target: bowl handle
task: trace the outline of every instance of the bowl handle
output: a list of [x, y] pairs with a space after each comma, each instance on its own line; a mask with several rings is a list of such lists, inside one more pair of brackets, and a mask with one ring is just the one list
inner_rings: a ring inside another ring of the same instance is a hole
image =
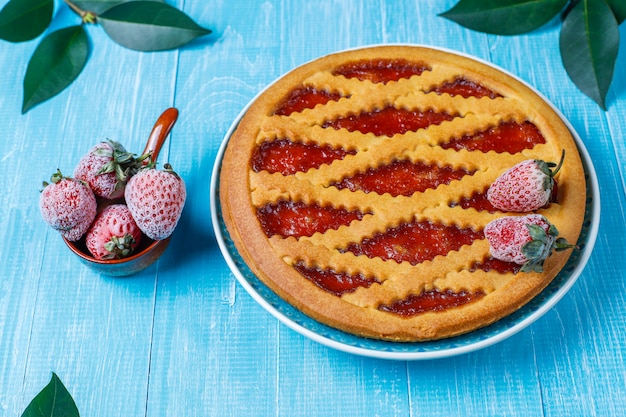
[[151, 157], [143, 161], [146, 165], [149, 161], [156, 162], [162, 146], [172, 128], [176, 122], [178, 117], [178, 110], [175, 108], [167, 108], [157, 120], [147, 141], [145, 149], [143, 153], [144, 155], [151, 151]]

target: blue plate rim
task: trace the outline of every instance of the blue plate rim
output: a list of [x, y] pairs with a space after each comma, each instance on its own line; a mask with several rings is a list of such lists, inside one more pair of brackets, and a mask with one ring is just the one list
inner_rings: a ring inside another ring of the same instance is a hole
[[[219, 248], [229, 268], [240, 284], [253, 299], [274, 317], [294, 331], [318, 343], [337, 350], [357, 355], [382, 359], [407, 360], [423, 360], [444, 358], [464, 354], [491, 346], [512, 336], [530, 325], [555, 306], [571, 288], [582, 273], [590, 257], [598, 235], [600, 212], [600, 200], [598, 179], [590, 156], [580, 136], [558, 108], [534, 87], [510, 72], [480, 58], [450, 49], [418, 44], [395, 44], [404, 46], [421, 47], [444, 51], [478, 61], [514, 78], [531, 89], [555, 111], [569, 129], [577, 145], [587, 178], [587, 207], [580, 241], [585, 246], [571, 256], [565, 267], [544, 291], [516, 312], [487, 327], [463, 335], [437, 341], [408, 343], [380, 341], [351, 335], [324, 325], [298, 311], [281, 299], [259, 280], [246, 266], [231, 241], [222, 219], [219, 201], [219, 173], [224, 152], [231, 136], [246, 112], [255, 100], [277, 81], [271, 83], [263, 89], [242, 109], [229, 128], [217, 153], [212, 173], [210, 195], [210, 206], [212, 222]], [[385, 45], [369, 45], [346, 50], [354, 50]]]

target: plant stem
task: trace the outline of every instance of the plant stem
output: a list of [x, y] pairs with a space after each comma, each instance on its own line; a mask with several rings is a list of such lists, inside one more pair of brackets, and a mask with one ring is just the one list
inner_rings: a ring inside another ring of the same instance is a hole
[[96, 17], [94, 13], [87, 11], [84, 10], [79, 7], [70, 0], [64, 0], [65, 3], [76, 13], [80, 16], [84, 24], [85, 23], [95, 23], [96, 19]]

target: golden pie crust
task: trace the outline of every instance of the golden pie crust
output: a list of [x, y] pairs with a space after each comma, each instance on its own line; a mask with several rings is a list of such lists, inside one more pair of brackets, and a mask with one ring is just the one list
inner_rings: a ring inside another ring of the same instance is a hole
[[[487, 239], [478, 239], [456, 251], [416, 264], [359, 256], [337, 249], [403, 223], [419, 220], [481, 230], [493, 219], [515, 213], [481, 211], [450, 204], [477, 191], [484, 191], [504, 171], [520, 161], [533, 158], [557, 162], [565, 150], [565, 162], [557, 177], [558, 191], [557, 201], [538, 211], [549, 219], [569, 242], [577, 242], [585, 211], [585, 175], [576, 145], [568, 129], [550, 106], [529, 88], [510, 76], [476, 60], [437, 49], [408, 46], [382, 46], [337, 53], [313, 61], [291, 71], [269, 87], [251, 104], [228, 143], [222, 160], [219, 188], [221, 208], [226, 227], [240, 255], [259, 279], [285, 300], [309, 316], [327, 325], [363, 337], [395, 341], [422, 341], [451, 337], [486, 326], [516, 311], [543, 290], [564, 266], [572, 251], [556, 252], [545, 261], [543, 273], [502, 273], [472, 269], [472, 265], [490, 257]], [[476, 171], [471, 175], [410, 196], [356, 192], [329, 186], [330, 182], [398, 158]], [[257, 218], [257, 208], [281, 199], [338, 207], [370, 214], [345, 226], [307, 237], [267, 237]], [[355, 154], [329, 164], [291, 175], [252, 171], [251, 159], [256, 147], [262, 142], [286, 137], [291, 140], [356, 150]], [[320, 127], [325, 121], [390, 105], [397, 107], [445, 112], [459, 116], [449, 121], [392, 137]], [[515, 154], [447, 149], [438, 146], [454, 137], [471, 134], [509, 120], [533, 122], [546, 141]], [[430, 69], [419, 75], [385, 83], [375, 83], [333, 74], [334, 69], [344, 64], [377, 59], [400, 59], [427, 65]], [[456, 307], [406, 316], [379, 310], [380, 306], [432, 289], [443, 291], [479, 291], [486, 294], [478, 300]], [[293, 268], [296, 263], [375, 278], [380, 282], [339, 296], [322, 289]], [[276, 108], [292, 90], [304, 86], [340, 93], [344, 98], [285, 116], [274, 115]], [[460, 76], [500, 94], [497, 98], [478, 98], [429, 92], [432, 88]]]

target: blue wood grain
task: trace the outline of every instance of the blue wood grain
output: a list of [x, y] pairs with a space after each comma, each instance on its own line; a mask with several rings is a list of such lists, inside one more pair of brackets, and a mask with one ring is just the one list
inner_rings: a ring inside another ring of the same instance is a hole
[[[525, 36], [503, 37], [474, 33], [436, 15], [455, 5], [455, 0], [390, 1], [378, 0], [304, 2], [296, 0], [238, 0], [209, 2], [190, 0], [172, 2], [214, 33], [180, 50], [149, 54], [129, 51], [111, 42], [97, 25], [87, 27], [94, 48], [86, 69], [67, 91], [21, 116], [21, 81], [30, 55], [39, 41], [15, 44], [0, 41], [0, 55], [5, 75], [0, 80], [0, 177], [12, 192], [0, 194], [0, 398], [0, 415], [18, 416], [55, 371], [73, 395], [82, 415], [132, 416], [408, 416], [621, 416], [626, 406], [626, 285], [624, 249], [626, 245], [626, 54], [622, 46], [605, 113], [575, 88], [562, 67], [558, 47], [559, 20]], [[533, 85], [559, 108], [582, 137], [598, 172], [602, 202], [601, 229], [590, 262], [574, 287], [555, 308], [531, 326], [508, 339], [483, 350], [446, 359], [410, 362], [373, 359], [332, 350], [292, 331], [260, 307], [237, 282], [219, 253], [209, 214], [210, 177], [218, 148], [235, 117], [260, 90], [284, 73], [314, 58], [344, 49], [379, 43], [415, 43], [454, 49], [493, 62]], [[156, 117], [170, 105], [179, 108], [180, 117], [159, 159], [170, 162], [186, 181], [189, 198], [172, 243], [159, 262], [133, 278], [116, 279], [99, 276], [71, 257], [58, 235], [42, 223], [37, 207], [41, 182], [58, 168], [70, 174], [78, 158], [95, 143], [108, 138], [120, 141], [134, 152], [141, 152]], [[75, 23], [77, 18], [58, 2], [56, 27]]]

